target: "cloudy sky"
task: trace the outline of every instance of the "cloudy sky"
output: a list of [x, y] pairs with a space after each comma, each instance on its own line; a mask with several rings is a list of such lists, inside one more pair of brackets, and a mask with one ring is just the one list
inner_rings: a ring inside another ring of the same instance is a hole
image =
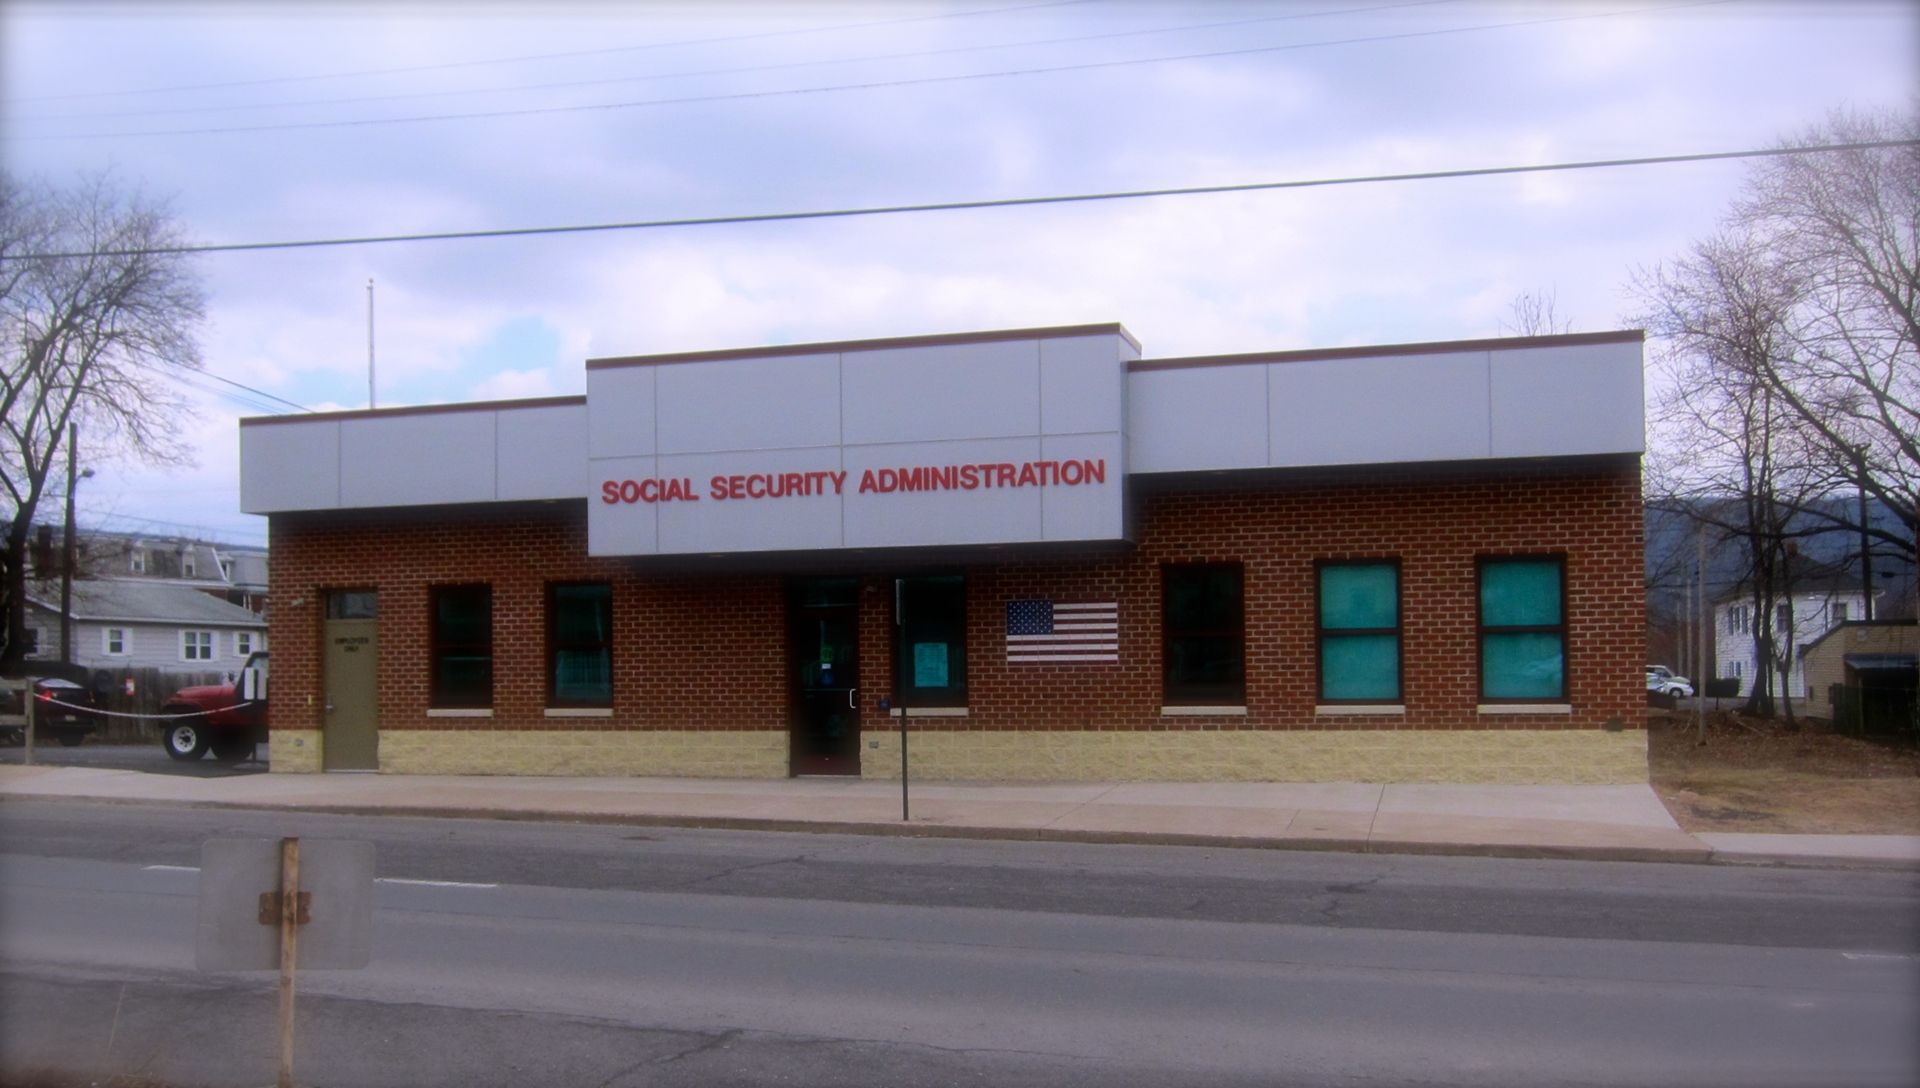
[[[1913, 110], [1920, 5], [1890, 2], [1342, 0], [1194, 3], [1009, 0], [807, 3], [37, 3], [0, 4], [0, 158], [10, 171], [58, 182], [101, 169], [168, 200], [193, 240], [210, 244], [662, 220], [1402, 173], [1760, 148], [1800, 135], [1835, 109]], [[578, 393], [592, 356], [1111, 321], [1125, 323], [1152, 357], [1498, 336], [1521, 292], [1549, 292], [1576, 332], [1634, 326], [1630, 277], [1713, 229], [1745, 171], [1724, 162], [855, 218], [204, 255], [195, 259], [210, 294], [207, 371], [317, 411], [367, 405], [367, 280], [376, 281], [377, 401], [382, 406]], [[102, 463], [78, 494], [82, 524], [262, 543], [265, 521], [237, 512], [237, 419], [287, 406], [206, 379], [192, 471]]]

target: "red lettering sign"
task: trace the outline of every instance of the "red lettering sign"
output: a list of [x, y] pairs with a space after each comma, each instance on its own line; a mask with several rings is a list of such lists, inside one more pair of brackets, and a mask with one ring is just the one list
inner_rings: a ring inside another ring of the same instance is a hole
[[[864, 470], [857, 486], [860, 494], [1096, 485], [1108, 481], [1105, 458], [886, 467]], [[706, 496], [716, 501], [804, 498], [844, 494], [848, 471], [817, 470], [802, 472], [719, 474], [709, 478]], [[607, 480], [601, 483], [601, 502], [610, 505], [701, 501], [690, 477]]]

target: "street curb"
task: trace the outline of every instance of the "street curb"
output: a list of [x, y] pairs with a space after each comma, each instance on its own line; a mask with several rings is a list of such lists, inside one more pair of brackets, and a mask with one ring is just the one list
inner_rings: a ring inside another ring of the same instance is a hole
[[1847, 855], [1826, 855], [1783, 853], [1755, 853], [1712, 849], [1710, 863], [1718, 865], [1769, 868], [1863, 869], [1896, 872], [1920, 873], [1920, 859]]
[[[1159, 832], [1091, 831], [1065, 829], [911, 824], [649, 814], [584, 813], [534, 809], [500, 809], [453, 806], [399, 806], [313, 803], [258, 803], [140, 798], [0, 795], [0, 801], [77, 800], [129, 805], [150, 804], [219, 810], [278, 811], [352, 816], [513, 821], [745, 831], [1125, 845], [1158, 845], [1279, 851], [1480, 857], [1532, 860], [1616, 861], [1679, 864], [1714, 863], [1714, 851], [1703, 845], [1696, 848], [1509, 843], [1459, 843], [1363, 838], [1282, 838]], [[1821, 867], [1851, 867], [1855, 859], [1821, 859]]]

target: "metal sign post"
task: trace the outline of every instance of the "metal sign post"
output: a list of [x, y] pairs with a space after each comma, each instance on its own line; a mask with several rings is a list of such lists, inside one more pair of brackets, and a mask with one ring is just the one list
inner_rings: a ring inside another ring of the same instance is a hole
[[281, 839], [215, 839], [203, 843], [195, 962], [201, 970], [278, 971], [278, 1088], [292, 1088], [297, 971], [301, 969], [357, 969], [370, 962], [374, 847], [366, 842], [315, 840], [307, 844], [293, 837]]
[[902, 797], [902, 821], [910, 821], [909, 794], [908, 727], [909, 709], [905, 679], [905, 665], [906, 649], [904, 619], [904, 578], [895, 578], [895, 609], [894, 696], [900, 714], [899, 738], [901, 759]]

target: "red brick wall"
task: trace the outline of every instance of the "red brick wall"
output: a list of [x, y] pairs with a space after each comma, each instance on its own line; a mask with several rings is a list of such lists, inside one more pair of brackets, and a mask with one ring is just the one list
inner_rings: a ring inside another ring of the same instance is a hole
[[[916, 723], [926, 729], [1420, 729], [1645, 727], [1645, 623], [1639, 471], [1630, 465], [1576, 472], [1441, 479], [1376, 474], [1361, 482], [1335, 480], [1138, 497], [1136, 546], [1104, 555], [967, 567], [969, 715]], [[584, 506], [573, 504], [532, 513], [271, 518], [275, 728], [318, 728], [322, 590], [371, 587], [380, 590], [379, 663], [381, 728], [713, 728], [786, 729], [788, 697], [784, 579], [778, 574], [658, 575], [624, 561], [586, 557]], [[1566, 557], [1570, 716], [1477, 714], [1476, 556], [1556, 552]], [[1403, 591], [1403, 717], [1316, 717], [1315, 559], [1397, 557]], [[1160, 568], [1163, 563], [1225, 560], [1245, 564], [1247, 716], [1161, 717]], [[552, 580], [610, 580], [615, 587], [614, 714], [611, 719], [544, 718], [544, 586]], [[492, 718], [427, 718], [428, 586], [485, 581], [494, 586], [495, 701]], [[1026, 597], [1120, 602], [1120, 665], [1007, 666], [1002, 651], [1005, 603]], [[870, 572], [862, 599], [860, 684], [865, 729], [892, 728], [875, 701], [890, 689], [891, 571]]]
[[[587, 558], [584, 504], [501, 518], [430, 515], [431, 521], [379, 517], [270, 518], [270, 583], [277, 596], [269, 631], [274, 660], [273, 728], [318, 729], [324, 591], [372, 587], [379, 592], [378, 664], [380, 728], [592, 728], [669, 727], [785, 729], [784, 584], [779, 577], [637, 577], [626, 561]], [[608, 581], [614, 586], [614, 717], [545, 719], [545, 591], [550, 581]], [[436, 584], [490, 583], [493, 587], [494, 717], [428, 719], [429, 588]]]

